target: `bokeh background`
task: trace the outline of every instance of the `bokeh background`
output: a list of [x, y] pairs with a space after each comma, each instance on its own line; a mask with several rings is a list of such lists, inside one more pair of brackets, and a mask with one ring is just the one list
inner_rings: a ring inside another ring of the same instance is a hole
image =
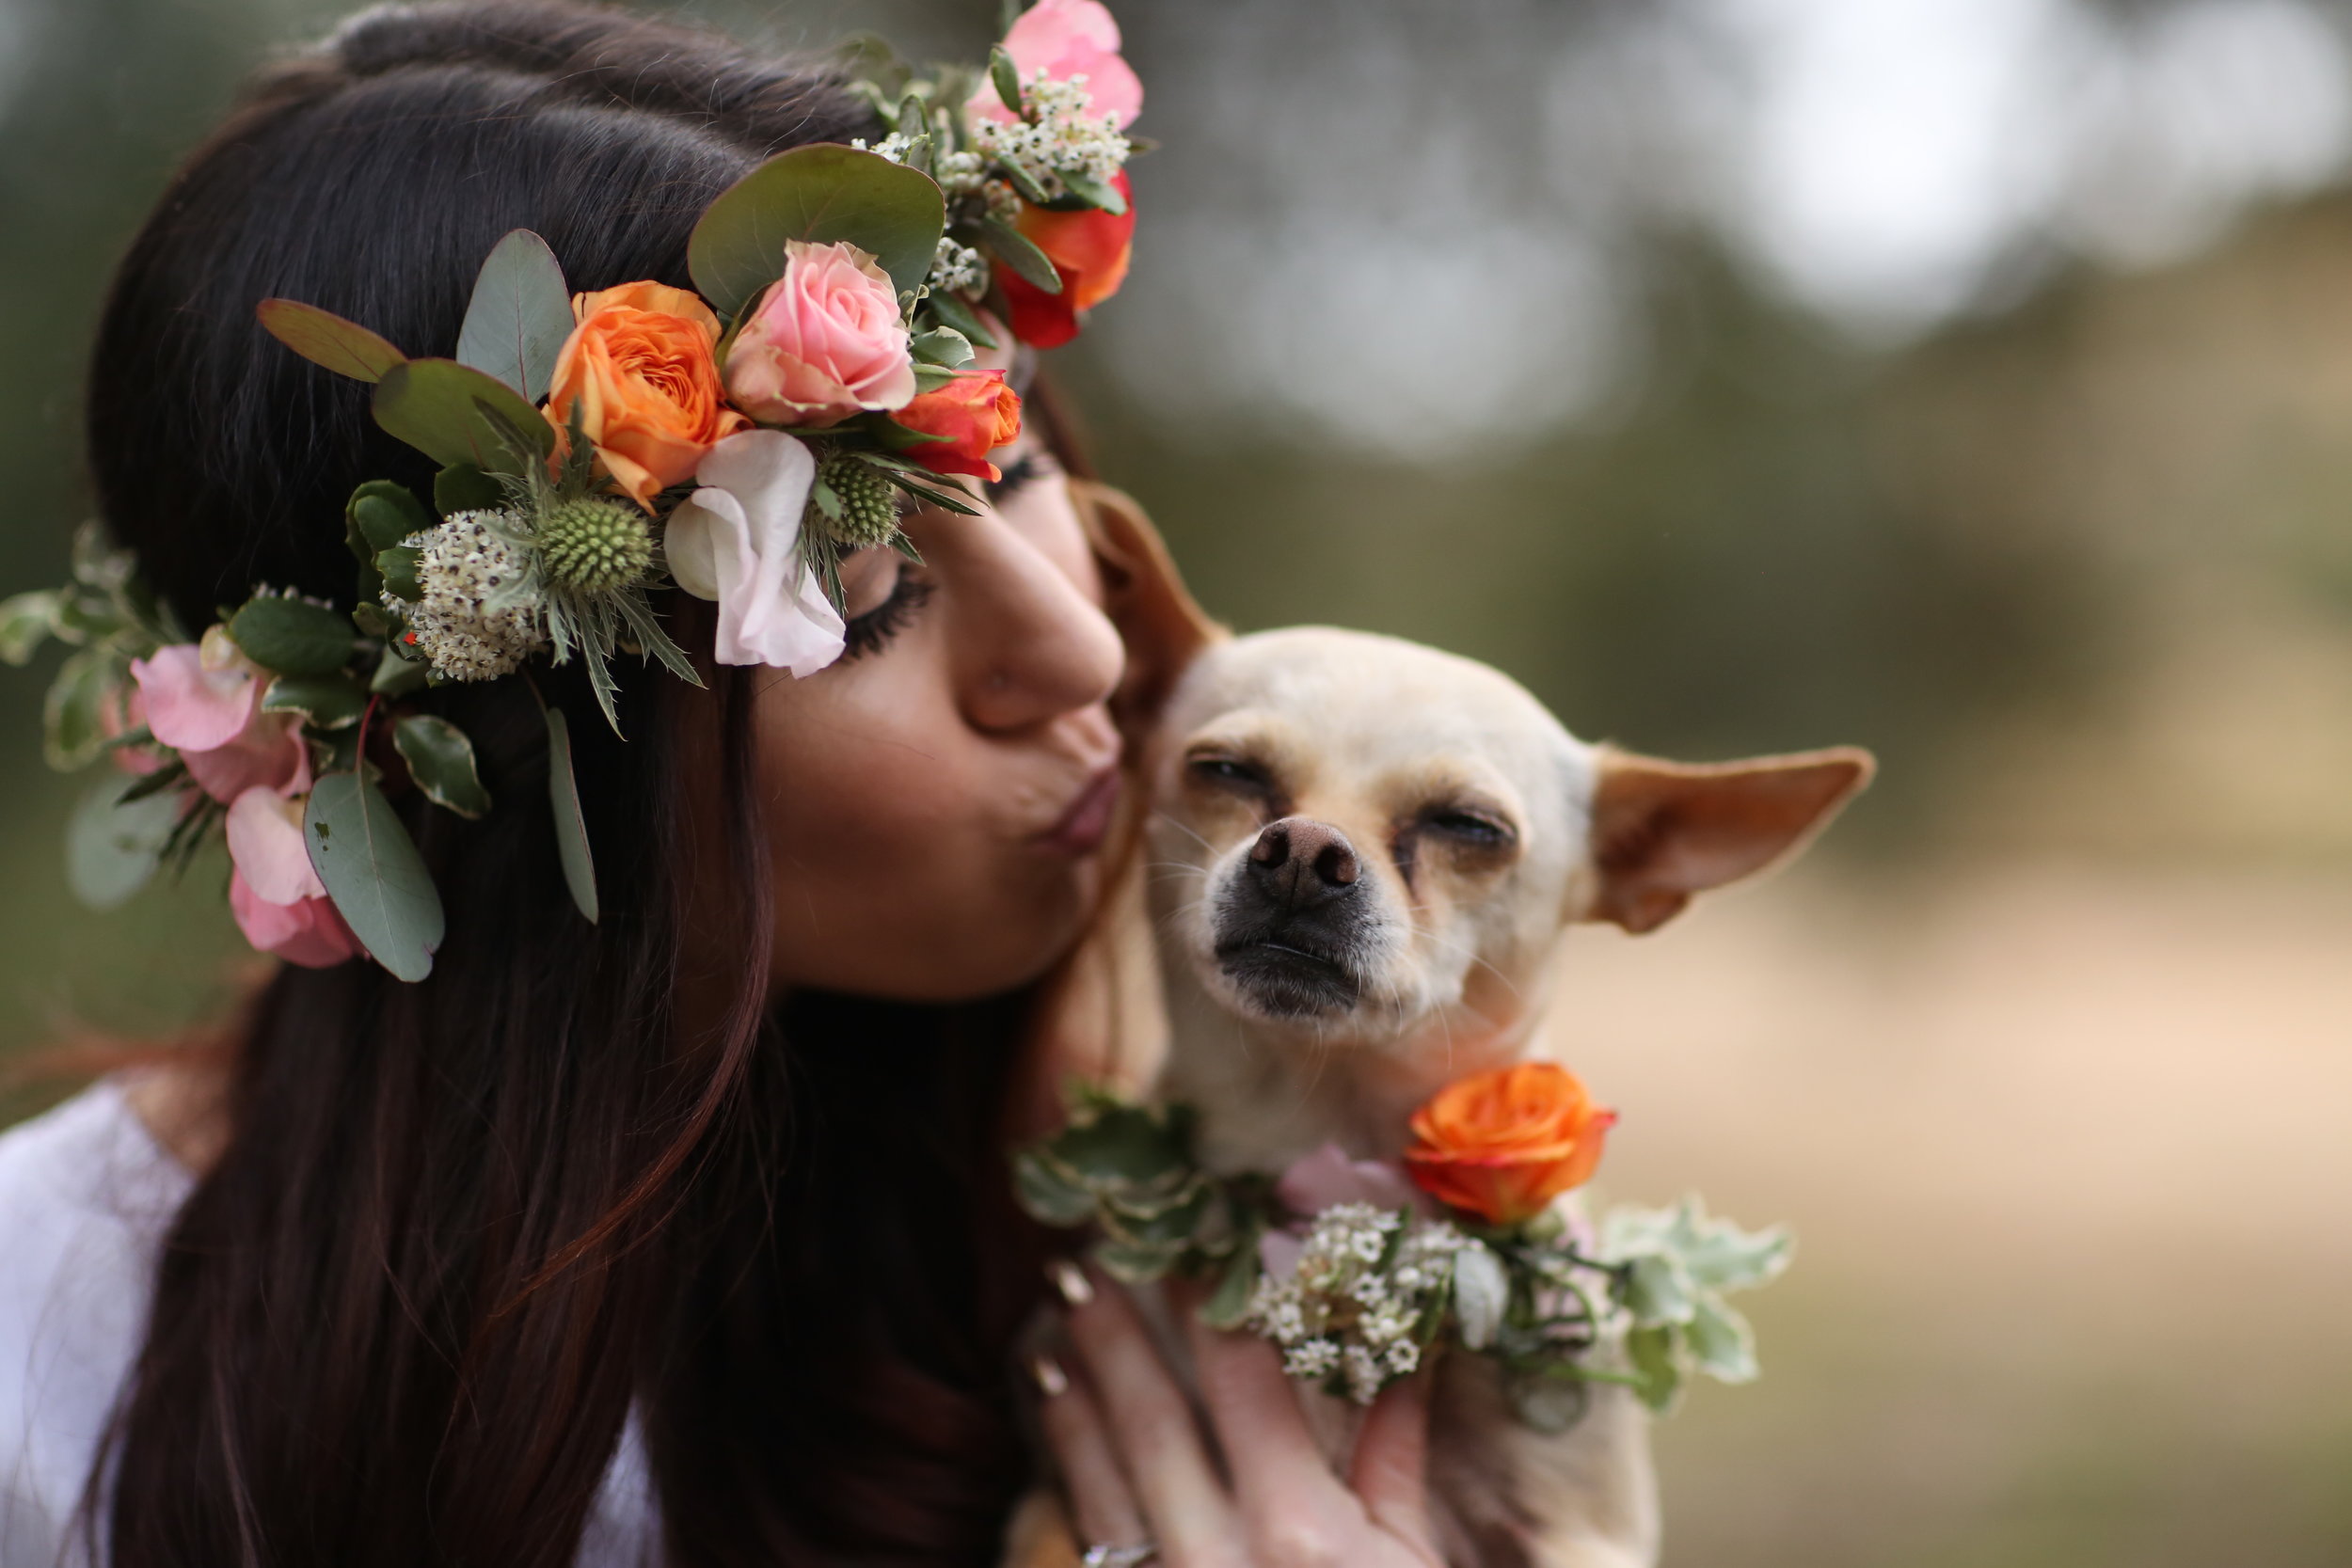
[[[1597, 933], [1575, 944], [1563, 1050], [1627, 1117], [1604, 1179], [1611, 1194], [1658, 1200], [1701, 1186], [1729, 1213], [1797, 1225], [1800, 1266], [1755, 1306], [1768, 1375], [1755, 1389], [1703, 1388], [1660, 1431], [1671, 1565], [1755, 1568], [2301, 1568], [2352, 1562], [2352, 5], [2242, 0], [1120, 0], [1159, 150], [1136, 167], [1142, 240], [1131, 284], [1062, 365], [1109, 474], [1148, 502], [1209, 606], [1243, 627], [1323, 620], [1416, 636], [1498, 662], [1586, 734], [1692, 759], [1855, 741], [1879, 752], [1884, 777], [1806, 865], [1636, 942]], [[149, 201], [250, 63], [346, 8], [318, 0], [0, 0], [0, 591], [56, 581], [81, 506], [74, 400], [103, 275]], [[0, 678], [0, 1056], [91, 1030], [161, 1031], [217, 1006], [237, 967], [215, 878], [93, 917], [64, 892], [59, 838], [79, 785], [43, 771], [35, 736], [47, 666]], [[922, 53], [972, 56], [993, 33], [994, 0], [707, 0], [686, 11], [785, 47], [873, 26]]]

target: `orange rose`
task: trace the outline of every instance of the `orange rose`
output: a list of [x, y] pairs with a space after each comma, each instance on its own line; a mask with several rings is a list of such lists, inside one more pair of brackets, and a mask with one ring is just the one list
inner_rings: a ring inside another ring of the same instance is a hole
[[750, 420], [724, 405], [713, 351], [721, 329], [711, 310], [692, 293], [651, 282], [638, 282], [574, 296], [577, 325], [559, 352], [547, 413], [559, 431], [567, 431], [576, 411], [584, 434], [615, 483], [649, 512], [659, 491], [691, 478], [705, 452], [720, 439], [750, 426]]
[[1071, 341], [1078, 333], [1078, 315], [1111, 297], [1122, 284], [1130, 264], [1135, 211], [1127, 175], [1122, 169], [1113, 183], [1129, 203], [1127, 212], [1117, 215], [1092, 208], [1063, 212], [1025, 204], [1015, 226], [1050, 259], [1064, 286], [1059, 293], [1047, 293], [1022, 279], [1008, 266], [993, 269], [1009, 308], [1015, 337], [1035, 348], [1050, 348]]
[[917, 396], [891, 416], [898, 424], [914, 432], [946, 438], [921, 442], [909, 447], [901, 455], [937, 473], [977, 475], [993, 483], [1002, 478], [999, 468], [985, 458], [988, 451], [1015, 440], [1021, 432], [1021, 401], [1007, 383], [1003, 370], [961, 372], [944, 386]]
[[1444, 1203], [1503, 1226], [1538, 1214], [1554, 1197], [1588, 1180], [1601, 1157], [1606, 1132], [1617, 1119], [1615, 1112], [1594, 1105], [1580, 1079], [1561, 1066], [1537, 1062], [1518, 1065], [1469, 1077], [1446, 1087], [1415, 1113], [1409, 1125], [1417, 1142], [1404, 1156], [1414, 1183]]

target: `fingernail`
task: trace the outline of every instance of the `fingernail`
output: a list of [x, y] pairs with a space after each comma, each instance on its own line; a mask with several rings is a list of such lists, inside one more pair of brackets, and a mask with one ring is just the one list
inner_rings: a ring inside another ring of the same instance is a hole
[[1067, 1259], [1057, 1259], [1048, 1266], [1048, 1277], [1070, 1307], [1084, 1307], [1093, 1299], [1094, 1290], [1083, 1272], [1073, 1262]]
[[1048, 1399], [1058, 1397], [1068, 1389], [1068, 1381], [1065, 1371], [1053, 1357], [1040, 1353], [1030, 1361], [1030, 1371], [1042, 1394]]

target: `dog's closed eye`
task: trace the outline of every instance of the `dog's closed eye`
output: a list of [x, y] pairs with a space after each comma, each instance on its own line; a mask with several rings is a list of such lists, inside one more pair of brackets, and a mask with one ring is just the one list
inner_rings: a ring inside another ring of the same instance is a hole
[[1188, 782], [1264, 804], [1274, 802], [1280, 793], [1272, 771], [1265, 764], [1242, 753], [1219, 750], [1201, 750], [1185, 757], [1185, 771]]
[[1486, 809], [1463, 806], [1438, 806], [1422, 811], [1418, 819], [1418, 827], [1471, 847], [1486, 849], [1504, 849], [1516, 843], [1517, 832], [1508, 820]]

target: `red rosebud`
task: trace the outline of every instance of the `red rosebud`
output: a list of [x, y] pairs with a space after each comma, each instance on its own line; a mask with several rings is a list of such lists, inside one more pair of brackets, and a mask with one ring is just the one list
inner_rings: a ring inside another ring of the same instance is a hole
[[901, 455], [939, 474], [972, 474], [993, 483], [1002, 478], [999, 468], [985, 458], [990, 450], [1013, 442], [1021, 431], [1021, 403], [1001, 370], [960, 372], [953, 380], [931, 391], [919, 394], [891, 416], [896, 422], [908, 430], [946, 439], [918, 442], [907, 448]]
[[1131, 258], [1135, 211], [1127, 174], [1122, 169], [1112, 182], [1128, 203], [1126, 212], [1116, 215], [1093, 207], [1066, 213], [1025, 204], [1015, 227], [1045, 253], [1064, 285], [1059, 294], [1044, 293], [1002, 265], [994, 269], [1010, 313], [1012, 330], [1019, 340], [1040, 349], [1058, 346], [1077, 335], [1079, 315], [1117, 293], [1126, 275]]

